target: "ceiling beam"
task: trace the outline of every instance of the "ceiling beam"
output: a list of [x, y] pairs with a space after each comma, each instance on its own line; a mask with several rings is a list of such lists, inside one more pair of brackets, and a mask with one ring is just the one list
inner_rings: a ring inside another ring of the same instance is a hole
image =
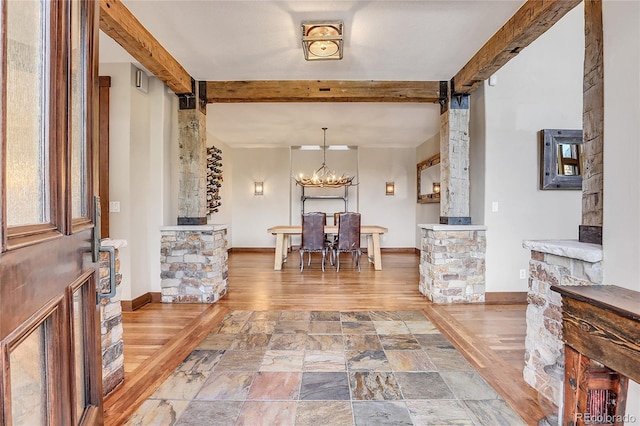
[[208, 81], [206, 85], [207, 103], [265, 102], [394, 102], [437, 103], [439, 99], [440, 82], [436, 81], [340, 81], [318, 80], [269, 80], [265, 81]]
[[193, 93], [192, 78], [188, 73], [119, 0], [100, 0], [100, 29], [120, 45], [147, 69], [162, 81], [177, 94], [184, 94]]
[[487, 79], [510, 60], [557, 22], [583, 0], [528, 0], [482, 47], [453, 78], [453, 92], [458, 94], [471, 92], [482, 82]]

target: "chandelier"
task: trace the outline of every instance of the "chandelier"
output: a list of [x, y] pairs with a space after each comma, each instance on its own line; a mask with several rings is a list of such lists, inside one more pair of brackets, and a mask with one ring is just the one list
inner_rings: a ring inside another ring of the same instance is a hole
[[336, 188], [348, 186], [352, 186], [354, 177], [343, 174], [341, 176], [337, 176], [335, 172], [329, 169], [326, 165], [326, 127], [322, 128], [324, 133], [323, 142], [323, 161], [321, 166], [315, 171], [311, 177], [304, 176], [302, 173], [294, 178], [297, 184], [303, 187], [323, 187]]

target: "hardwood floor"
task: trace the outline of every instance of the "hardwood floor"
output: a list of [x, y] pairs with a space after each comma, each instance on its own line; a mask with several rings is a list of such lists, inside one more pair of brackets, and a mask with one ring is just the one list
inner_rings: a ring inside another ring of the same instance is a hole
[[528, 424], [536, 424], [544, 415], [538, 404], [537, 393], [522, 380], [524, 361], [525, 314], [526, 304], [504, 305], [467, 304], [463, 305], [434, 305], [418, 292], [419, 255], [412, 253], [383, 252], [383, 271], [375, 271], [372, 265], [363, 260], [360, 274], [345, 254], [339, 274], [328, 266], [323, 274], [317, 256], [301, 274], [298, 266], [299, 258], [297, 252], [292, 253], [281, 271], [273, 271], [273, 254], [262, 252], [242, 252], [229, 254], [229, 293], [215, 305], [181, 305], [149, 304], [134, 312], [125, 313], [123, 317], [125, 354], [125, 382], [105, 399], [105, 423], [109, 425], [121, 425], [174, 369], [198, 344], [215, 324], [230, 310], [422, 310]]

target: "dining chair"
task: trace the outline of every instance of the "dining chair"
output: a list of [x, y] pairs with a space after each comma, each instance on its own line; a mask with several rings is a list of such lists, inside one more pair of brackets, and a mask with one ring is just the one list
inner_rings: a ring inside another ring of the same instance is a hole
[[316, 252], [322, 253], [322, 270], [324, 273], [325, 267], [325, 259], [327, 251], [327, 246], [325, 242], [325, 238], [324, 227], [326, 223], [326, 213], [318, 212], [311, 212], [302, 215], [302, 236], [300, 248], [300, 270], [302, 273], [304, 266], [304, 252], [308, 253], [308, 266], [311, 262], [311, 253]]
[[333, 256], [335, 258], [336, 268], [338, 272], [340, 268], [340, 253], [345, 252], [350, 252], [360, 273], [360, 264], [361, 250], [360, 246], [361, 224], [361, 213], [348, 212], [339, 214], [338, 227], [338, 234], [336, 243], [334, 247]]

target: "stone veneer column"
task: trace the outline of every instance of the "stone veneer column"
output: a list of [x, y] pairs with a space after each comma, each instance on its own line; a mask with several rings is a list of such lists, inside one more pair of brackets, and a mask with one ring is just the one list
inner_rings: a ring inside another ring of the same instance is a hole
[[227, 225], [204, 225], [202, 226], [169, 226], [161, 228], [161, 288], [162, 302], [169, 303], [215, 303], [228, 292], [228, 260], [226, 235], [227, 231]]
[[604, 82], [602, 4], [602, 0], [585, 0], [584, 4], [585, 26], [585, 44], [583, 90], [583, 148], [582, 220], [579, 229], [579, 238], [580, 242], [602, 244], [603, 206], [603, 146], [604, 108]]
[[418, 225], [422, 231], [421, 245], [420, 276], [419, 291], [435, 303], [454, 303], [485, 302], [485, 263], [486, 241], [486, 227], [474, 225], [435, 225]]
[[[103, 393], [105, 396], [124, 381], [124, 369], [123, 338], [121, 298], [120, 293], [117, 289], [116, 296], [110, 299], [101, 299], [100, 306], [102, 361]], [[108, 292], [110, 285], [110, 253], [101, 251], [99, 266], [100, 288], [102, 292]], [[116, 258], [115, 262], [116, 284], [118, 287], [123, 279], [120, 270], [119, 249], [127, 245], [126, 241], [105, 239], [101, 241], [101, 246], [111, 246], [115, 248]]]
[[441, 180], [440, 223], [454, 225], [471, 225], [470, 213], [469, 179], [469, 95], [460, 95], [441, 100], [440, 132]]
[[[178, 119], [179, 133], [178, 137], [180, 166], [179, 175], [178, 214], [177, 225], [203, 225], [207, 224], [206, 181], [207, 154], [206, 149], [206, 93], [202, 93], [206, 85], [199, 84], [201, 91], [195, 95], [180, 95], [180, 108], [178, 112]], [[205, 96], [204, 104], [200, 96]]]
[[547, 371], [563, 356], [561, 295], [549, 289], [553, 285], [601, 285], [603, 280], [602, 261], [602, 249], [601, 245], [582, 243], [571, 240], [548, 240], [546, 241], [523, 241], [523, 247], [531, 250], [529, 269], [528, 305], [526, 313], [525, 365], [523, 373], [525, 381], [559, 408], [562, 404], [563, 396], [563, 369], [552, 374]]

